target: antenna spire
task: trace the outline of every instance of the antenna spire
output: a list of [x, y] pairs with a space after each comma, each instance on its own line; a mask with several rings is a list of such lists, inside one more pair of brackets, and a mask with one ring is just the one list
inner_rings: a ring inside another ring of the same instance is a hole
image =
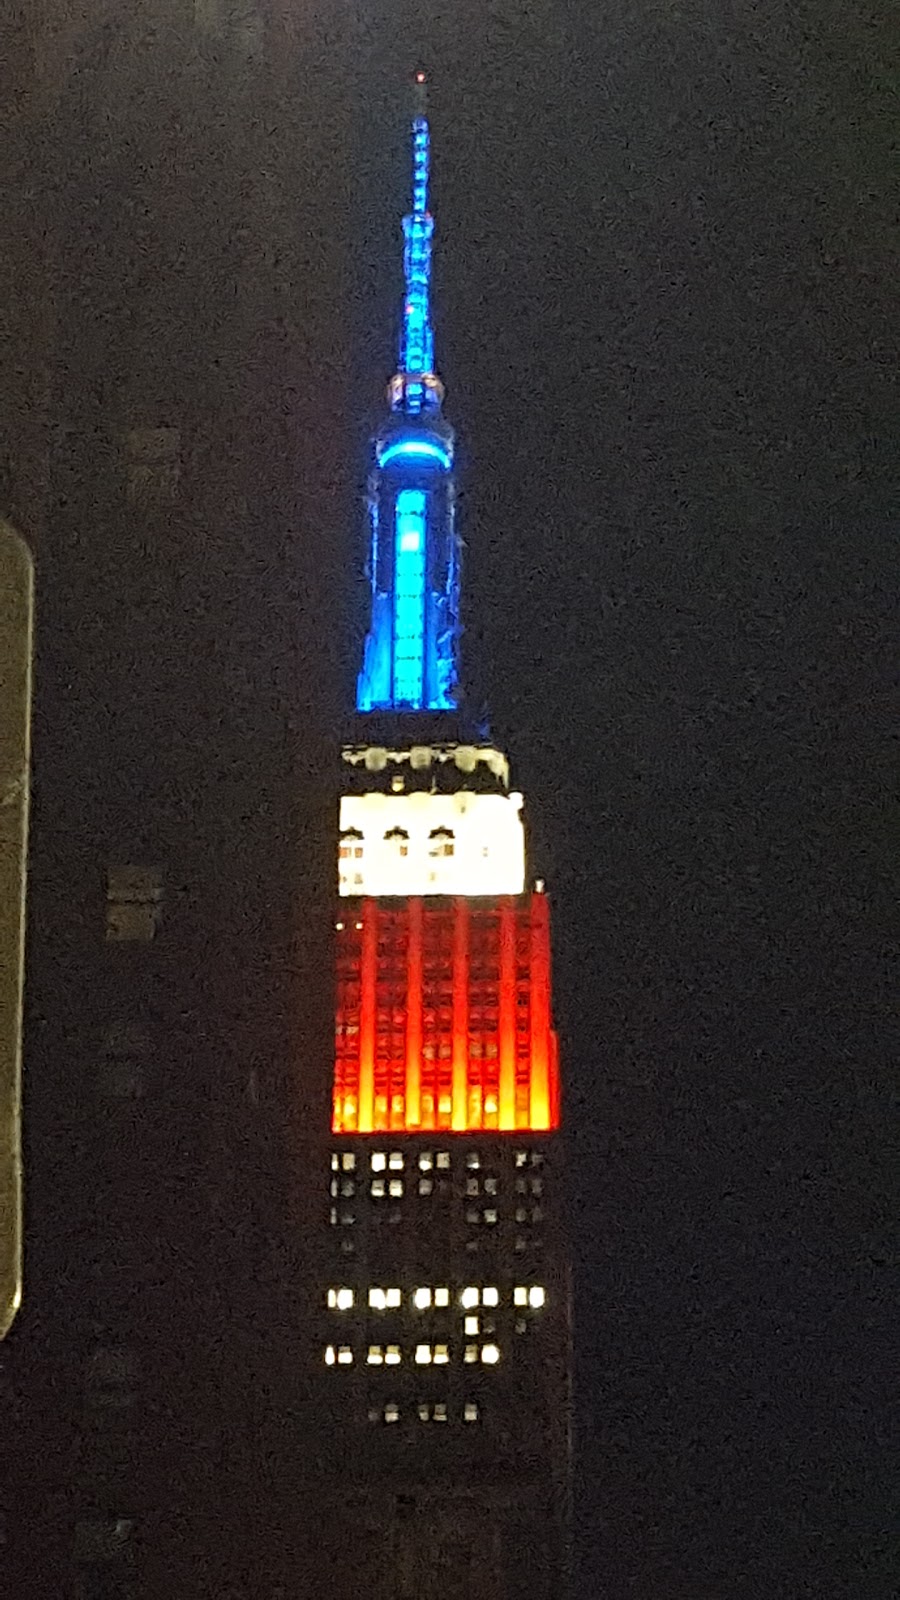
[[434, 371], [434, 340], [431, 319], [430, 292], [432, 246], [434, 220], [427, 206], [430, 174], [430, 131], [427, 110], [427, 80], [423, 70], [414, 74], [411, 131], [412, 177], [411, 211], [403, 217], [404, 251], [404, 298], [400, 326], [398, 371], [388, 389], [392, 409], [409, 415], [439, 410], [443, 399], [443, 388]]

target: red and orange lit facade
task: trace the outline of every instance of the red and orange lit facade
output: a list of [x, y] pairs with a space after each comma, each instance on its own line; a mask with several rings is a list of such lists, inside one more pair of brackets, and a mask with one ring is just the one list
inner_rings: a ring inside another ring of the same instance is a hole
[[542, 892], [487, 901], [465, 897], [362, 899], [337, 924], [336, 1046], [333, 1131], [342, 1134], [443, 1132], [547, 1132], [559, 1127], [558, 1045], [550, 1019], [550, 949], [548, 900]]

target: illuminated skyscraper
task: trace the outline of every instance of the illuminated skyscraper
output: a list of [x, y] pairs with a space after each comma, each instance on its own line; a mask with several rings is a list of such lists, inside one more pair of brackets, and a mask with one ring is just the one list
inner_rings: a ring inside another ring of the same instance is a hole
[[520, 794], [510, 789], [508, 759], [467, 716], [459, 665], [460, 543], [454, 520], [454, 433], [443, 417], [444, 389], [434, 369], [430, 290], [433, 220], [428, 208], [430, 135], [421, 77], [412, 125], [412, 207], [403, 221], [405, 279], [398, 370], [388, 386], [389, 413], [374, 439], [368, 494], [371, 621], [358, 682], [354, 739], [343, 750], [337, 938], [335, 1071], [330, 1169], [330, 1269], [323, 1293], [321, 1350], [335, 1421], [335, 1465], [356, 1515], [342, 1555], [350, 1567], [333, 1592], [358, 1594], [359, 1564], [365, 1563], [365, 1592], [381, 1600], [499, 1600], [560, 1594], [564, 1579], [568, 1452], [568, 1281], [560, 1224], [559, 1084], [551, 1004], [549, 909], [543, 886], [530, 881]]

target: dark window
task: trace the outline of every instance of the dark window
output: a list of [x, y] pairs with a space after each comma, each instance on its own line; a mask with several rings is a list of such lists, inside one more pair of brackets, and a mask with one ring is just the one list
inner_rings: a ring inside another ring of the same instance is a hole
[[154, 938], [161, 918], [163, 894], [161, 871], [157, 868], [130, 866], [110, 866], [107, 874], [106, 939], [110, 942], [138, 941], [149, 942]]

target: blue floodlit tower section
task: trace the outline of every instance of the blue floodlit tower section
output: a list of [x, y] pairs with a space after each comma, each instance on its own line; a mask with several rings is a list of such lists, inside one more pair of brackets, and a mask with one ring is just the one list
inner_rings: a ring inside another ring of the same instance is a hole
[[454, 526], [453, 431], [440, 414], [445, 390], [434, 370], [434, 343], [430, 303], [433, 219], [428, 209], [430, 135], [424, 100], [424, 79], [419, 75], [417, 108], [411, 123], [412, 165], [412, 208], [403, 219], [404, 297], [400, 322], [399, 367], [388, 386], [389, 413], [373, 441], [373, 465], [368, 484], [370, 531], [368, 574], [371, 586], [371, 618], [357, 690], [357, 711], [454, 711], [459, 702], [459, 543]]

